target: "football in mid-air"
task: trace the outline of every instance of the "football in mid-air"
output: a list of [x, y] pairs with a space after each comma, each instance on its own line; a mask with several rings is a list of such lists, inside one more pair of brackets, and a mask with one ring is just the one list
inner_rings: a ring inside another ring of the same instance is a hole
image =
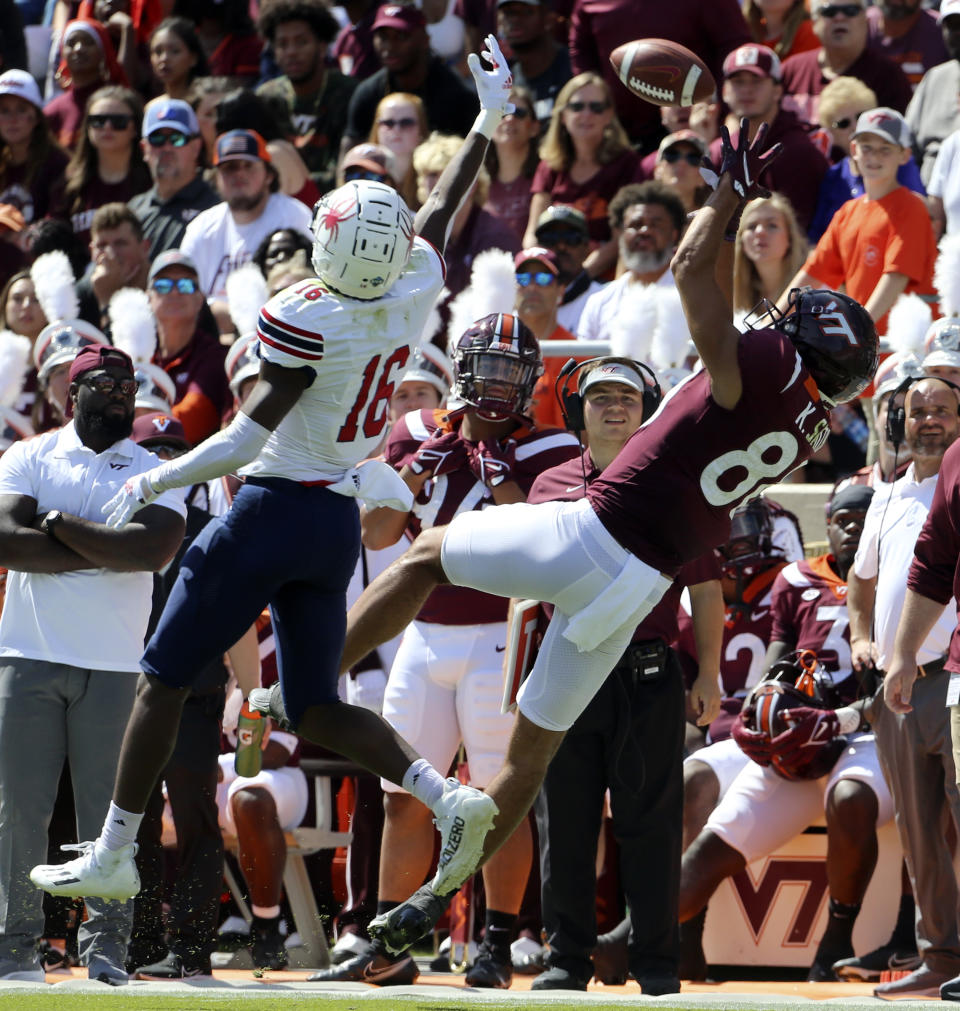
[[637, 96], [655, 105], [685, 107], [710, 98], [716, 92], [716, 84], [710, 71], [696, 55], [681, 45], [664, 39], [648, 38], [625, 43], [611, 53], [610, 60], [622, 83]]

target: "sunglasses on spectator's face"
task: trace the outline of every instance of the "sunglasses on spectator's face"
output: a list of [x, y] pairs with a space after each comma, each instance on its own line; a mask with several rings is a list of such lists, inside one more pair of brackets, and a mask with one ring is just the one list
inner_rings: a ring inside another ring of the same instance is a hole
[[531, 114], [529, 110], [522, 106], [516, 106], [513, 112], [505, 114], [520, 120], [528, 118]]
[[80, 379], [80, 383], [92, 389], [102, 395], [110, 395], [118, 388], [123, 396], [128, 397], [135, 395], [140, 385], [136, 379], [128, 379], [118, 380], [110, 376], [103, 375]]
[[156, 132], [148, 135], [147, 140], [149, 145], [156, 148], [160, 148], [169, 144], [175, 148], [182, 148], [193, 138], [178, 132], [161, 133], [163, 132]]
[[554, 283], [556, 279], [554, 275], [549, 272], [543, 271], [541, 272], [517, 272], [516, 277], [518, 285], [523, 288], [530, 286], [533, 283], [540, 287], [546, 287]]
[[179, 278], [175, 279], [167, 278], [157, 278], [152, 282], [151, 287], [159, 294], [164, 295], [168, 294], [175, 288], [180, 294], [194, 294], [198, 289], [198, 282], [192, 278]]
[[606, 101], [591, 101], [587, 102], [581, 101], [571, 101], [567, 103], [566, 108], [577, 114], [587, 108], [593, 113], [599, 115], [608, 109], [609, 105]]
[[579, 245], [586, 241], [586, 236], [582, 233], [574, 229], [552, 229], [537, 236], [541, 244], [551, 246], [556, 244], [575, 245]]
[[88, 119], [89, 127], [96, 129], [104, 129], [108, 124], [115, 130], [125, 130], [130, 124], [133, 117], [129, 114], [91, 114]]
[[698, 167], [701, 163], [701, 156], [695, 152], [684, 152], [673, 149], [669, 149], [661, 157], [663, 161], [672, 164], [684, 160], [691, 166]]
[[360, 180], [383, 182], [385, 178], [384, 174], [359, 167], [352, 167], [345, 170], [344, 177], [345, 182]]
[[831, 4], [820, 7], [817, 11], [817, 16], [829, 19], [836, 17], [839, 13], [848, 18], [853, 18], [864, 12], [864, 7], [857, 4]]
[[856, 115], [851, 117], [844, 117], [831, 123], [831, 129], [845, 129], [849, 128], [855, 124], [859, 118], [860, 112]]
[[380, 119], [378, 125], [391, 129], [411, 129], [417, 126], [417, 119], [410, 117], [406, 117], [398, 119], [387, 118], [385, 119]]

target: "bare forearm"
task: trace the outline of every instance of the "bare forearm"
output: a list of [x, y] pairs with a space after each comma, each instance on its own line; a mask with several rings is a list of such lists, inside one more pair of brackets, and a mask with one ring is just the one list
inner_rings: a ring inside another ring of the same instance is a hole
[[692, 298], [696, 298], [696, 287], [705, 277], [714, 278], [718, 254], [728, 222], [736, 210], [739, 200], [728, 177], [724, 176], [701, 209], [696, 213], [690, 223], [671, 264], [671, 268], [679, 290]]
[[0, 565], [11, 570], [30, 573], [46, 573], [50, 574], [96, 568], [90, 561], [40, 530], [27, 527], [21, 527], [0, 533]]
[[691, 586], [689, 590], [691, 599], [693, 632], [700, 669], [712, 671], [715, 676], [719, 673], [720, 667], [724, 621], [724, 604], [719, 581], [712, 580], [704, 583]]
[[886, 273], [881, 278], [864, 307], [874, 321], [881, 319], [892, 307], [899, 297], [906, 289], [909, 279], [906, 274], [896, 273]]
[[823, 283], [803, 269], [801, 268], [786, 287], [777, 302], [777, 307], [782, 311], [786, 311], [788, 304], [791, 289], [808, 287], [819, 288], [826, 287]]
[[[93, 566], [119, 572], [157, 571], [167, 564], [177, 551], [183, 535], [183, 521], [179, 520], [179, 538], [174, 529], [155, 529], [135, 521], [120, 529], [111, 528], [103, 524], [64, 514], [61, 522], [57, 524], [55, 534], [57, 540]], [[171, 517], [179, 518], [170, 510]]]
[[260, 670], [259, 647], [255, 624], [227, 651], [230, 665], [239, 687], [244, 697], [248, 696], [251, 690], [260, 686]]
[[417, 215], [415, 221], [415, 231], [442, 252], [445, 248], [450, 226], [465, 197], [473, 185], [483, 161], [489, 143], [487, 137], [473, 130], [469, 134], [454, 158], [448, 163], [436, 185]]
[[848, 592], [847, 605], [851, 640], [870, 638], [870, 627], [876, 595], [876, 579], [861, 579], [851, 569], [847, 578]]

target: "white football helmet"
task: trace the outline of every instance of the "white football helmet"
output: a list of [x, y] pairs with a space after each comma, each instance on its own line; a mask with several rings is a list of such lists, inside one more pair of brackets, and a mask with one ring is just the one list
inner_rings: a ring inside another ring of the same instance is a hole
[[312, 227], [315, 238], [311, 260], [317, 276], [338, 293], [359, 299], [370, 300], [383, 296], [395, 282], [407, 265], [413, 241], [413, 217], [403, 198], [391, 187], [374, 181], [354, 180], [328, 193], [315, 206]]

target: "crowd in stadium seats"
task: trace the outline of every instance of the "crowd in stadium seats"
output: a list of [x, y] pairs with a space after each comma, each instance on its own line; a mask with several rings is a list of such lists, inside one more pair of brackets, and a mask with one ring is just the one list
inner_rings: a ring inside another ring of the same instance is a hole
[[[759, 195], [730, 223], [715, 270], [728, 318], [744, 334], [797, 311], [797, 288], [841, 290], [862, 305], [880, 333], [881, 364], [869, 389], [832, 409], [811, 459], [785, 480], [818, 487], [827, 534], [804, 541], [795, 515], [767, 498], [737, 509], [729, 541], [686, 565], [632, 643], [555, 758], [535, 807], [450, 917], [476, 916], [475, 937], [461, 938], [471, 986], [509, 987], [514, 971], [535, 975], [534, 989], [576, 989], [633, 978], [651, 995], [710, 976], [703, 939], [707, 903], [722, 882], [826, 817], [827, 916], [808, 978], [877, 981], [879, 997], [960, 995], [960, 913], [954, 867], [959, 815], [960, 662], [947, 659], [955, 617], [950, 578], [938, 580], [960, 538], [930, 544], [919, 531], [932, 510], [943, 456], [960, 431], [960, 0], [266, 0], [0, 0], [0, 453], [43, 436], [54, 447], [73, 432], [80, 355], [122, 349], [137, 382], [132, 440], [168, 460], [207, 441], [238, 415], [260, 370], [259, 342], [273, 339], [259, 312], [273, 295], [315, 278], [316, 202], [341, 185], [376, 181], [398, 192], [414, 214], [423, 209], [482, 108], [467, 60], [494, 33], [512, 69], [511, 107], [493, 131], [482, 167], [447, 229], [444, 282], [412, 356], [384, 378], [360, 424], [384, 435], [376, 450], [414, 493], [411, 509], [363, 508], [359, 592], [421, 533], [461, 513], [513, 502], [579, 499], [659, 403], [701, 368], [671, 264], [691, 221], [710, 199], [729, 139], [782, 146]], [[106, 983], [209, 975], [217, 945], [249, 948], [256, 968], [285, 969], [298, 931], [282, 887], [286, 835], [305, 818], [309, 792], [299, 759], [323, 752], [264, 719], [261, 771], [241, 776], [232, 756], [250, 747], [244, 691], [277, 681], [272, 619], [267, 610], [191, 690], [175, 749], [139, 834], [142, 892], [134, 907], [95, 903], [78, 945], [74, 904], [47, 903], [45, 924], [26, 874], [47, 850], [43, 827], [18, 828], [15, 808], [36, 791], [50, 801], [49, 849], [83, 842], [112, 788], [99, 765], [113, 764], [133, 692], [110, 699], [112, 724], [94, 775], [69, 747], [70, 725], [51, 727], [45, 761], [32, 760], [30, 730], [10, 736], [15, 659], [43, 649], [40, 629], [0, 643], [0, 980], [32, 979], [80, 961]], [[396, 647], [379, 647], [341, 679], [341, 698], [380, 713], [429, 761], [483, 789], [504, 763], [515, 715], [501, 708], [503, 660], [519, 604], [477, 590], [438, 587]], [[429, 809], [400, 785], [361, 773], [337, 781], [353, 833], [344, 886], [330, 875], [330, 852], [311, 858], [332, 919], [333, 964], [311, 978], [409, 984], [419, 973], [411, 956], [385, 954], [366, 929], [418, 888], [436, 864]], [[666, 38], [690, 48], [713, 72], [718, 93], [695, 106], [656, 108], [624, 88], [608, 56], [633, 38]], [[852, 933], [876, 865], [877, 829], [895, 817], [905, 856], [889, 943], [856, 952]], [[517, 403], [493, 420], [476, 406], [504, 376], [486, 372], [471, 342], [508, 317], [531, 348]], [[175, 560], [155, 575], [152, 634], [191, 539], [230, 508], [241, 481], [232, 474], [188, 490], [185, 540]], [[948, 607], [938, 622], [911, 624], [923, 676], [915, 689], [883, 685], [883, 671], [902, 673], [896, 635], [905, 592]], [[771, 751], [761, 686], [769, 671], [814, 702], [794, 707], [786, 760]], [[0, 466], [0, 565], [18, 571], [6, 507], [26, 479], [23, 464], [11, 477]], [[252, 917], [222, 902], [223, 831], [236, 851]], [[799, 735], [846, 741], [823, 769], [796, 761]], [[78, 649], [74, 666], [104, 667], [96, 655]]]

